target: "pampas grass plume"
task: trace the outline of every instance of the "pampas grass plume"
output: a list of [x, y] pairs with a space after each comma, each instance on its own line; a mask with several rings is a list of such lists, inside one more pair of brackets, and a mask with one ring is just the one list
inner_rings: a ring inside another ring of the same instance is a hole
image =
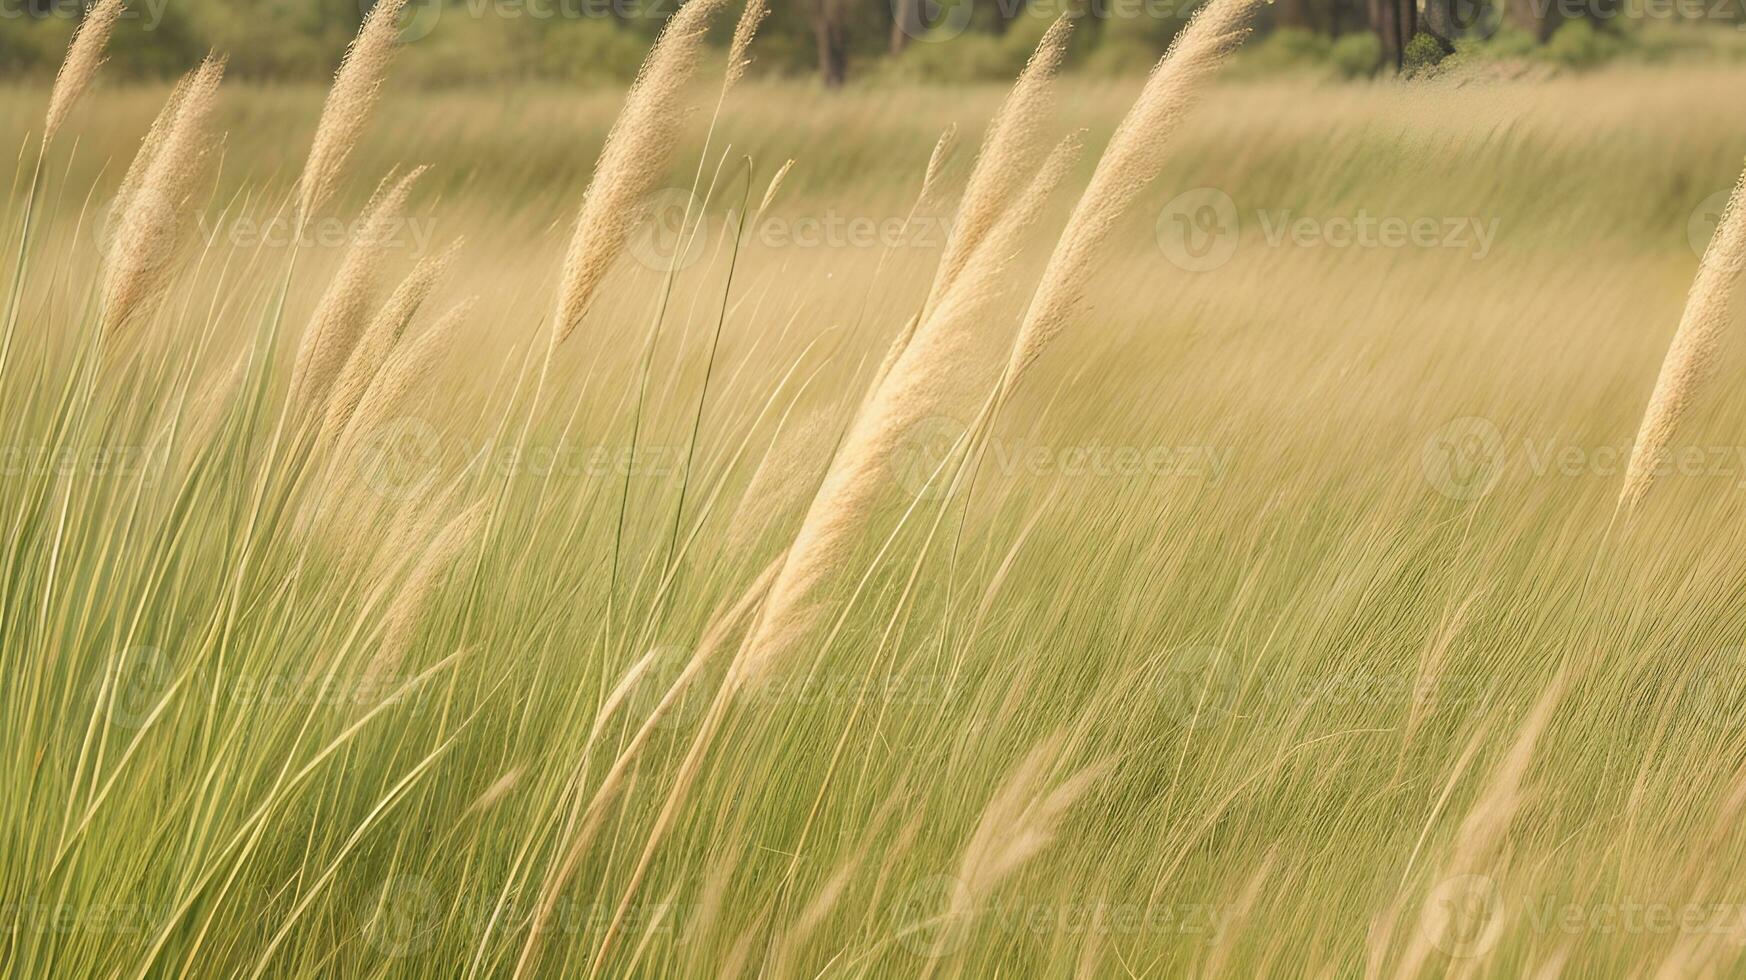
[[94, 80], [104, 60], [104, 53], [117, 22], [124, 9], [123, 0], [99, 0], [87, 13], [75, 31], [53, 87], [46, 116], [42, 142], [44, 146], [52, 141], [78, 101]]
[[1733, 292], [1746, 266], [1746, 174], [1742, 175], [1723, 213], [1694, 280], [1681, 321], [1668, 350], [1634, 442], [1618, 506], [1629, 513], [1645, 495], [1666, 458], [1674, 434], [1700, 388], [1713, 373], [1723, 334], [1733, 317]]

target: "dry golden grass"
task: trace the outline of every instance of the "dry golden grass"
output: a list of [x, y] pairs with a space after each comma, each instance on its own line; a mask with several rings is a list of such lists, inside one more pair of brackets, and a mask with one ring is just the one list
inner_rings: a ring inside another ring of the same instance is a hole
[[[1687, 401], [1664, 445], [1672, 468], [1609, 535], [1643, 401], [1698, 266], [1712, 199], [1736, 180], [1746, 137], [1714, 94], [1742, 83], [1737, 68], [1617, 74], [1484, 86], [1204, 86], [1209, 112], [1182, 112], [1234, 34], [1234, 4], [1213, 6], [1148, 82], [1026, 77], [1020, 88], [1053, 91], [1061, 118], [1025, 115], [1027, 166], [993, 183], [985, 161], [951, 162], [951, 127], [1017, 126], [1007, 91], [882, 88], [836, 94], [745, 78], [715, 119], [670, 124], [659, 188], [699, 173], [694, 264], [614, 245], [561, 351], [552, 344], [576, 193], [593, 203], [615, 152], [593, 152], [662, 96], [527, 91], [508, 118], [493, 93], [395, 91], [352, 137], [319, 211], [367, 213], [377, 175], [427, 163], [431, 220], [368, 255], [388, 297], [359, 289], [327, 365], [318, 439], [283, 438], [302, 334], [358, 276], [346, 241], [289, 245], [259, 230], [318, 186], [279, 165], [302, 157], [321, 94], [193, 77], [152, 127], [165, 92], [124, 90], [82, 107], [53, 150], [12, 372], [2, 375], [0, 610], [10, 671], [0, 710], [0, 829], [14, 845], [1, 900], [21, 916], [0, 956], [7, 975], [638, 976], [1695, 976], [1738, 969], [1737, 919], [1607, 931], [1633, 908], [1731, 910], [1746, 877], [1738, 550], [1746, 405], [1717, 387]], [[112, 271], [75, 202], [141, 198], [185, 132], [228, 133], [226, 164], [181, 189], [178, 234], [132, 315], [152, 322], [109, 362], [90, 357]], [[1272, 236], [1280, 221], [1353, 222], [1361, 215], [1497, 221], [1487, 250]], [[1237, 226], [1197, 225], [1229, 253], [1196, 271], [1174, 220], [1209, 188], [1231, 199]], [[0, 119], [27, 133], [47, 93], [0, 97]], [[92, 909], [151, 908], [136, 930], [98, 928]], [[1727, 377], [1746, 354], [1722, 343], [1700, 360]], [[984, 221], [948, 236], [952, 194]], [[134, 445], [153, 449], [135, 468], [91, 464]], [[843, 215], [896, 229], [862, 238], [829, 221]], [[475, 312], [424, 320], [475, 293]]]

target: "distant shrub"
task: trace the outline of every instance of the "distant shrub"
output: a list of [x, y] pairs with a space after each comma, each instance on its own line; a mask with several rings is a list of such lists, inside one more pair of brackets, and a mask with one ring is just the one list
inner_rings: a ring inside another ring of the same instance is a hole
[[627, 81], [633, 79], [647, 50], [646, 42], [605, 20], [587, 20], [565, 24], [544, 31], [538, 61], [541, 75], [575, 80], [600, 79]]
[[1403, 69], [1410, 72], [1426, 70], [1437, 65], [1451, 52], [1445, 42], [1430, 34], [1419, 32], [1411, 38], [1402, 53]]
[[1588, 20], [1571, 20], [1560, 26], [1540, 51], [1540, 55], [1547, 60], [1565, 67], [1576, 69], [1592, 68], [1616, 57], [1624, 51], [1625, 45], [1621, 38], [1609, 32], [1598, 30]]
[[1381, 59], [1380, 40], [1371, 32], [1363, 31], [1344, 35], [1334, 41], [1329, 50], [1329, 59], [1336, 73], [1343, 78], [1357, 78], [1371, 75], [1378, 69]]
[[968, 33], [935, 43], [923, 37], [913, 41], [891, 67], [896, 76], [932, 82], [959, 83], [1002, 80], [1009, 81], [1021, 70], [1029, 54], [1008, 43], [1001, 37]]
[[1272, 33], [1255, 46], [1248, 59], [1250, 67], [1264, 71], [1325, 66], [1328, 60], [1333, 43], [1329, 38], [1301, 28], [1282, 28]]
[[1113, 77], [1145, 73], [1155, 64], [1161, 55], [1161, 51], [1141, 40], [1125, 37], [1106, 41], [1094, 48], [1083, 64], [1084, 70], [1092, 74]]
[[55, 63], [71, 34], [71, 25], [63, 21], [38, 21], [22, 18], [0, 18], [0, 72], [9, 75], [49, 69]]

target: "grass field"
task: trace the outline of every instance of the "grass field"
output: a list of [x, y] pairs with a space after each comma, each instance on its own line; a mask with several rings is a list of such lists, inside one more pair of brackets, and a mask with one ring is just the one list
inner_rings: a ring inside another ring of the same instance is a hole
[[[1736, 100], [1746, 69], [1656, 68], [1524, 81], [1323, 86], [1261, 81], [1214, 85], [1101, 251], [1078, 310], [978, 441], [976, 426], [1062, 225], [1141, 82], [1062, 81], [1049, 139], [1084, 126], [1086, 151], [976, 302], [942, 385], [871, 463], [873, 500], [757, 676], [762, 603], [893, 342], [927, 298], [979, 140], [1005, 89], [868, 88], [829, 96], [802, 84], [744, 83], [711, 124], [712, 67], [655, 200], [577, 331], [545, 362], [568, 240], [620, 91], [387, 89], [305, 243], [288, 244], [294, 190], [322, 109], [323, 91], [238, 84], [220, 89], [209, 128], [226, 136], [190, 184], [148, 313], [106, 331], [118, 187], [168, 89], [96, 89], [53, 142], [30, 194], [46, 90], [0, 93], [0, 128], [22, 146], [4, 217], [8, 274], [31, 212], [0, 388], [0, 649], [4, 653], [0, 963], [6, 976], [1584, 976], [1733, 974], [1746, 938], [1746, 647], [1740, 519], [1746, 508], [1746, 409], [1736, 344], [1682, 425], [1672, 465], [1637, 511], [1615, 515], [1626, 459], [1708, 237], [1746, 153]], [[415, 350], [392, 400], [367, 396], [337, 443], [300, 414], [292, 367], [364, 227], [359, 217], [384, 174], [423, 163], [404, 218], [367, 244], [370, 311], [413, 266], [464, 239], [395, 351], [452, 324], [448, 344]], [[934, 141], [955, 124], [959, 148], [917, 204]], [[787, 158], [796, 164], [764, 211], [765, 185]]]

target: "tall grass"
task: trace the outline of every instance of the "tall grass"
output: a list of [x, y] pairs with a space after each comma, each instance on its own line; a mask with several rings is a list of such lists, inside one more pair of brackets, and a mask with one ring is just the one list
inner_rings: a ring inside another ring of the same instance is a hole
[[[465, 111], [477, 94], [398, 92], [387, 74], [397, 4], [378, 4], [329, 94], [220, 87], [216, 58], [171, 92], [116, 90], [64, 114], [52, 145], [30, 137], [46, 93], [4, 93], [25, 152], [10, 209], [18, 332], [0, 387], [0, 840], [0, 971], [9, 976], [1133, 976], [1724, 975], [1738, 969], [1746, 722], [1737, 549], [1746, 405], [1719, 384], [1680, 404], [1651, 503], [1609, 537], [1641, 403], [1692, 278], [1722, 284], [1737, 208], [1699, 262], [1692, 213], [1735, 179], [1745, 142], [1709, 93], [1741, 79], [1726, 70], [1440, 90], [1387, 86], [1321, 90], [1203, 85], [1254, 11], [1240, 0], [1210, 4], [1143, 87], [1052, 81], [1068, 22], [1052, 27], [1011, 91], [821, 93], [738, 76], [746, 45], [731, 51], [712, 119], [678, 119], [708, 61], [703, 0], [677, 14], [630, 96], [527, 92], [523, 119]], [[1270, 242], [1272, 222], [1357, 216], [1497, 217], [1496, 251]], [[1241, 218], [1228, 263], [1197, 273], [1171, 261], [1172, 200], [1211, 187], [1232, 198]], [[635, 255], [645, 197], [691, 179], [679, 254]], [[835, 207], [903, 231], [877, 240], [795, 245]], [[975, 159], [950, 159], [952, 125], [986, 129]], [[1739, 326], [1719, 299], [1701, 307], [1712, 340]], [[1715, 342], [1701, 360], [1727, 378], [1741, 348]]]

